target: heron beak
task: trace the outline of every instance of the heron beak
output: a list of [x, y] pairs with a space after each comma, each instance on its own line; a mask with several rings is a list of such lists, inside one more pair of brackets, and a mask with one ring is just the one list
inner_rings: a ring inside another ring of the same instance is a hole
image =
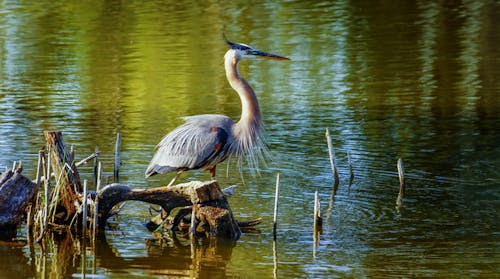
[[269, 59], [278, 60], [290, 60], [289, 58], [273, 54], [268, 53], [258, 50], [257, 50], [253, 52], [254, 55]]
[[247, 55], [251, 55], [263, 57], [268, 59], [281, 60], [290, 60], [289, 58], [277, 55], [264, 52], [253, 48], [247, 45], [232, 42], [227, 39], [224, 33], [222, 34], [223, 38], [226, 43], [230, 48], [235, 49], [243, 50], [247, 51]]

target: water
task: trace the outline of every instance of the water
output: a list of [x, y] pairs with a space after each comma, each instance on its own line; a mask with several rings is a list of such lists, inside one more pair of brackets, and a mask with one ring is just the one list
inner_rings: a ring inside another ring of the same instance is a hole
[[[3, 2], [0, 6], [0, 168], [10, 166], [14, 160], [23, 160], [26, 176], [34, 177], [38, 149], [44, 145], [43, 130], [63, 130], [65, 142], [75, 145], [78, 157], [83, 158], [99, 146], [107, 177], [112, 175], [114, 139], [117, 131], [123, 136], [121, 181], [139, 189], [164, 185], [172, 176], [159, 176], [146, 180], [142, 177], [155, 146], [163, 135], [181, 123], [181, 116], [206, 113], [220, 113], [239, 118], [239, 99], [227, 83], [222, 62], [226, 48], [221, 37], [222, 29], [230, 39], [293, 59], [289, 62], [257, 60], [242, 62], [239, 69], [256, 91], [265, 117], [266, 133], [274, 159], [254, 177], [255, 170], [243, 168], [241, 175], [235, 162], [219, 167], [218, 180], [223, 186], [238, 185], [237, 194], [229, 200], [237, 219], [264, 218], [259, 233], [245, 233], [238, 242], [205, 241], [192, 245], [185, 241], [157, 243], [141, 224], [148, 218], [148, 205], [129, 202], [118, 219], [112, 221], [119, 229], [107, 232], [106, 239], [84, 253], [77, 244], [30, 248], [0, 246], [1, 278], [81, 276], [84, 270], [88, 277], [107, 278], [189, 277], [210, 278], [279, 278], [498, 277], [500, 270], [499, 182], [500, 102], [500, 63], [499, 4], [493, 1], [373, 3], [369, 1], [250, 3], [244, 1], [231, 3], [82, 1], [73, 3], [41, 2], [33, 3]], [[278, 241], [273, 244], [271, 232], [275, 173], [282, 174]], [[324, 134], [327, 127], [331, 130], [341, 182], [335, 195]], [[319, 192], [324, 220], [323, 232], [316, 248], [313, 240], [312, 219], [314, 190]], [[407, 175], [407, 195], [399, 212], [395, 207], [398, 185], [396, 160], [403, 157]], [[208, 173], [191, 172], [180, 179], [208, 179]], [[355, 178], [350, 184], [346, 152], [350, 152]], [[90, 180], [90, 165], [79, 170]]]

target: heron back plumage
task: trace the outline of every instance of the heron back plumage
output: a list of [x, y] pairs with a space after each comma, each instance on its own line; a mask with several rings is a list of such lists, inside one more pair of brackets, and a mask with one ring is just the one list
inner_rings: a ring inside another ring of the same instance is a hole
[[232, 132], [233, 120], [226, 116], [213, 114], [200, 115], [185, 117], [183, 118], [186, 122], [169, 133], [160, 141], [156, 148], [157, 149], [145, 173], [146, 177], [176, 171], [183, 171], [193, 169], [211, 169], [217, 164], [224, 160], [230, 155], [230, 147], [233, 141]]

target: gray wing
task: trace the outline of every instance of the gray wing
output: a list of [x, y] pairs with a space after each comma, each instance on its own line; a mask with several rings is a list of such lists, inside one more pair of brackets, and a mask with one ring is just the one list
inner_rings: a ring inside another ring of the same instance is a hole
[[185, 117], [186, 123], [178, 127], [165, 136], [157, 146], [156, 152], [146, 171], [146, 177], [160, 173], [166, 173], [180, 170], [184, 170], [204, 168], [210, 168], [225, 159], [227, 156], [228, 147], [232, 140], [232, 135], [231, 128], [234, 123], [230, 118], [222, 115], [213, 115], [209, 114], [195, 116]]

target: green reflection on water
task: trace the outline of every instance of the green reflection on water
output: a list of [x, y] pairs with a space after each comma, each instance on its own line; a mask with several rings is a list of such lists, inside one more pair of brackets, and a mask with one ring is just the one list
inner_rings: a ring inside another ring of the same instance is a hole
[[[248, 3], [244, 1], [224, 3], [84, 1], [69, 3], [34, 3], [1, 2], [0, 7], [0, 166], [10, 165], [13, 160], [22, 159], [27, 167], [25, 173], [33, 176], [37, 150], [43, 145], [42, 130], [60, 129], [82, 157], [100, 146], [106, 170], [111, 170], [115, 132], [123, 133], [123, 179], [136, 187], [153, 187], [170, 179], [166, 177], [145, 181], [142, 175], [155, 145], [165, 133], [181, 123], [180, 116], [207, 113], [222, 113], [237, 119], [240, 107], [239, 100], [225, 80], [222, 59], [226, 47], [220, 37], [223, 29], [231, 40], [248, 43], [258, 48], [291, 57], [292, 61], [286, 64], [255, 60], [241, 64], [240, 70], [257, 92], [264, 114], [268, 138], [274, 159], [258, 178], [243, 170], [244, 186], [235, 163], [229, 165], [229, 177], [219, 177], [223, 185], [241, 185], [230, 202], [238, 217], [263, 217], [262, 234], [244, 236], [231, 251], [226, 269], [217, 271], [219, 277], [273, 277], [272, 244], [270, 236], [275, 171], [281, 171], [283, 182], [277, 276], [282, 277], [359, 277], [412, 276], [456, 277], [465, 274], [487, 278], [497, 274], [498, 250], [499, 181], [500, 103], [498, 97], [500, 68], [499, 61], [498, 4], [490, 1], [455, 3], [399, 2], [324, 2]], [[135, 220], [147, 217], [147, 209], [132, 203], [119, 222], [126, 229], [123, 236], [110, 235], [108, 241], [113, 245], [122, 241], [131, 244], [120, 248], [124, 255], [102, 269], [111, 277], [153, 273], [159, 261], [149, 266], [122, 266], [123, 262], [144, 253], [145, 232]], [[315, 257], [309, 223], [312, 193], [318, 189], [324, 205], [330, 200], [332, 184], [323, 134], [326, 127], [331, 129], [342, 180]], [[398, 214], [394, 208], [397, 186], [395, 165], [397, 157], [403, 157], [407, 166], [409, 194], [402, 211]], [[347, 151], [352, 154], [355, 176], [354, 184], [348, 186]], [[162, 255], [161, 260], [169, 261], [169, 256], [190, 257], [189, 252], [180, 250]], [[208, 179], [207, 174], [192, 173], [182, 179]], [[27, 264], [20, 258], [16, 268], [23, 269]]]

